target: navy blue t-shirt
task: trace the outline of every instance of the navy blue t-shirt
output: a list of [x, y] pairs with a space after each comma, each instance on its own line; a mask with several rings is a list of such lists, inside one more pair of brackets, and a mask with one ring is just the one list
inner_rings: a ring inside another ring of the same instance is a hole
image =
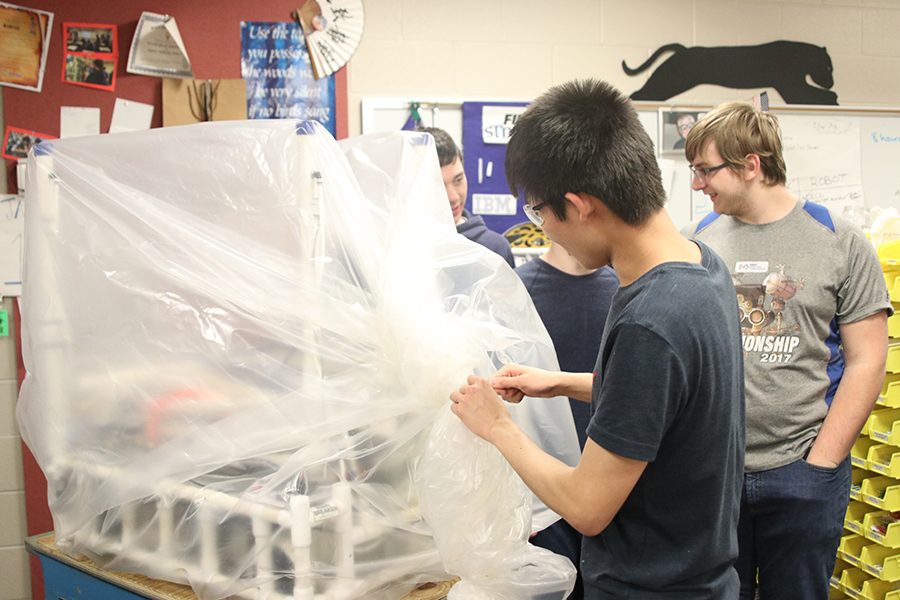
[[[561, 371], [584, 373], [592, 371], [595, 365], [603, 331], [612, 298], [619, 286], [618, 279], [612, 269], [605, 267], [587, 275], [572, 275], [561, 271], [538, 257], [516, 268], [554, 345]], [[584, 447], [591, 410], [590, 404], [569, 398], [581, 449]]]
[[595, 369], [589, 437], [600, 446], [617, 455], [648, 462], [647, 467], [616, 516], [602, 534], [584, 539], [581, 559], [586, 598], [668, 598], [721, 599], [737, 597], [738, 579], [732, 565], [737, 556], [737, 528], [743, 471], [744, 433], [743, 367], [737, 303], [730, 275], [721, 258], [700, 242], [702, 264], [679, 262], [661, 264], [618, 292], [612, 304]]

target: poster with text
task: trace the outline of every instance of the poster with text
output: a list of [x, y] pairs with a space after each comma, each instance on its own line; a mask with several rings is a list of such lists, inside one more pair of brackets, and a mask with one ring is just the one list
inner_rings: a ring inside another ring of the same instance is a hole
[[335, 88], [333, 75], [319, 80], [314, 79], [302, 30], [296, 22], [251, 22], [243, 21], [241, 25], [241, 76], [247, 81], [247, 118], [254, 119], [283, 118], [319, 121], [335, 136]]
[[489, 229], [503, 233], [519, 225], [530, 224], [520, 204], [509, 190], [504, 168], [506, 146], [513, 124], [528, 104], [524, 102], [464, 102], [462, 106], [462, 148], [469, 195], [466, 208], [474, 215], [481, 216]]

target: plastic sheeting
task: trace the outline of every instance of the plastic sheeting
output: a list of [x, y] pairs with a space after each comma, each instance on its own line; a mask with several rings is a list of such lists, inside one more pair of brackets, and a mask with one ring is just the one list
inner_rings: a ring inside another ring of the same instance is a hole
[[[109, 567], [191, 584], [201, 598], [397, 598], [417, 583], [459, 576], [456, 598], [564, 598], [575, 578], [568, 560], [526, 544], [528, 534], [557, 518], [538, 502], [532, 525], [531, 496], [495, 449], [469, 433], [449, 410], [448, 394], [472, 372], [487, 375], [509, 360], [555, 369], [553, 348], [520, 280], [501, 258], [455, 233], [430, 136], [402, 131], [335, 142], [318, 124], [283, 121], [217, 123], [43, 143], [29, 159], [23, 316], [25, 379], [17, 411], [22, 435], [46, 474], [58, 544]], [[512, 408], [516, 419], [544, 448], [572, 465], [579, 454], [568, 403], [559, 399], [530, 399]]]

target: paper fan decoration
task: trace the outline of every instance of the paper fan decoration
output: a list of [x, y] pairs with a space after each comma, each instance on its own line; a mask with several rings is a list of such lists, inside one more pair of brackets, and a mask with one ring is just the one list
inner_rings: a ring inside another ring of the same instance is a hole
[[356, 50], [362, 38], [364, 21], [364, 14], [362, 0], [327, 0], [321, 3], [316, 0], [307, 0], [296, 13], [304, 33], [313, 73], [316, 79], [328, 76], [346, 64]]

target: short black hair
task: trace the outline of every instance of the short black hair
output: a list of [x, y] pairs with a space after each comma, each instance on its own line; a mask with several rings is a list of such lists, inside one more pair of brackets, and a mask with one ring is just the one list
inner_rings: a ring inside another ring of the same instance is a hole
[[619, 218], [631, 225], [641, 225], [665, 205], [666, 197], [653, 144], [629, 99], [608, 83], [592, 79], [572, 81], [553, 87], [534, 101], [516, 121], [506, 150], [505, 169], [508, 183], [514, 195], [527, 202], [529, 198], [547, 203], [559, 219], [565, 219], [565, 193], [587, 193], [599, 199]]
[[457, 157], [462, 161], [462, 154], [455, 142], [445, 130], [434, 127], [422, 127], [417, 130], [430, 134], [434, 138], [438, 155], [440, 167], [443, 167], [453, 163]]

